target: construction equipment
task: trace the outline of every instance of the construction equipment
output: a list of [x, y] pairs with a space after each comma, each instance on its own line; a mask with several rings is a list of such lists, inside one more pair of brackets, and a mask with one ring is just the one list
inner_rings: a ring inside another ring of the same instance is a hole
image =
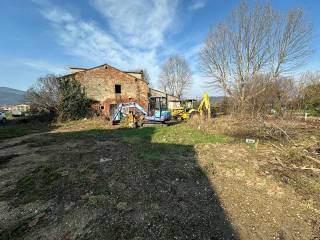
[[178, 100], [174, 101], [174, 107], [173, 107], [170, 109], [172, 114], [173, 119], [178, 120], [176, 121], [187, 120], [189, 117], [190, 113], [196, 111], [194, 108], [194, 103], [197, 101], [193, 99], [187, 99], [185, 100]]
[[153, 116], [149, 116], [142, 106], [134, 102], [131, 102], [127, 103], [120, 103], [117, 108], [112, 118], [112, 123], [115, 124], [119, 122], [124, 119], [127, 119], [128, 123], [133, 127], [139, 127], [146, 123], [150, 123], [155, 124], [164, 123], [172, 118], [170, 112], [166, 111], [159, 112], [155, 112]]
[[198, 108], [198, 110], [201, 116], [206, 116], [204, 117], [210, 118], [211, 116], [211, 108], [210, 99], [208, 93], [204, 93], [202, 99], [202, 100]]
[[[185, 120], [187, 120], [191, 118], [195, 115], [199, 115], [207, 117], [211, 117], [211, 108], [210, 99], [208, 93], [204, 93], [202, 99], [198, 108], [196, 110], [194, 107], [194, 103], [197, 101], [193, 99], [188, 99], [183, 101], [185, 106], [186, 107], [176, 107], [171, 109], [172, 115], [172, 117], [178, 121]], [[182, 103], [182, 100], [178, 102]]]
[[167, 116], [169, 113], [171, 116], [171, 112], [169, 111], [167, 105], [168, 107], [167, 97], [159, 96], [153, 96], [149, 97], [148, 111], [148, 115], [150, 116], [154, 116], [158, 118], [161, 118], [161, 116]]

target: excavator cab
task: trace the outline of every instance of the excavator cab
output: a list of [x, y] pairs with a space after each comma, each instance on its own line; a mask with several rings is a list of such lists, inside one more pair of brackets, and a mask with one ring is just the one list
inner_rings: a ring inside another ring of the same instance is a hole
[[146, 123], [159, 124], [166, 124], [171, 118], [171, 112], [167, 110], [166, 105], [166, 98], [160, 97], [151, 97], [149, 103], [148, 111], [145, 111], [145, 109], [137, 103], [135, 102], [120, 103], [114, 113], [111, 120], [113, 124], [117, 124], [123, 122], [133, 127], [139, 127]]
[[169, 120], [171, 117], [171, 113], [172, 112], [168, 111], [168, 107], [167, 98], [165, 97], [155, 97], [153, 96], [149, 98], [148, 114], [149, 116], [153, 116], [156, 118], [163, 118], [167, 120]]

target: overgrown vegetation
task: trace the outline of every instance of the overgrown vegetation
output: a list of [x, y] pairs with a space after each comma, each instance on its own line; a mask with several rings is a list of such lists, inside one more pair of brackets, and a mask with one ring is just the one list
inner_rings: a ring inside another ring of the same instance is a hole
[[73, 79], [64, 79], [54, 75], [48, 75], [45, 77], [39, 78], [35, 86], [31, 88], [27, 91], [27, 98], [30, 102], [33, 115], [43, 118], [46, 116], [48, 120], [52, 119], [60, 121], [75, 120], [91, 116], [92, 114], [91, 109], [92, 101], [87, 98], [84, 88], [82, 87], [80, 83]]
[[302, 75], [299, 87], [299, 101], [301, 108], [308, 112], [311, 115], [316, 116], [320, 116], [320, 72], [306, 72], [306, 73]]
[[90, 113], [90, 109], [92, 102], [86, 96], [84, 89], [80, 84], [80, 83], [75, 80], [71, 80], [59, 79], [59, 92], [60, 98], [59, 96], [60, 101], [58, 103], [57, 110], [58, 120], [62, 121], [71, 120], [75, 120], [83, 118], [88, 117]]
[[216, 134], [221, 134], [232, 137], [238, 142], [244, 144], [247, 138], [256, 141], [252, 144], [254, 151], [253, 157], [262, 164], [261, 171], [266, 171], [272, 174], [283, 183], [292, 186], [303, 198], [316, 202], [319, 196], [320, 182], [320, 139], [319, 120], [305, 122], [304, 120], [295, 117], [287, 118], [279, 117], [259, 118], [248, 115], [230, 115], [209, 121], [205, 121], [195, 118], [187, 123], [193, 128], [201, 128], [205, 133]]

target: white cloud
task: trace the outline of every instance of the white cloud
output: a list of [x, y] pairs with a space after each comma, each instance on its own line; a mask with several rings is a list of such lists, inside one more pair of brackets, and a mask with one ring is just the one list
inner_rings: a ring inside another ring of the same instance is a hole
[[194, 11], [202, 8], [205, 7], [206, 3], [206, 0], [193, 0], [191, 4], [189, 6], [189, 10]]
[[[158, 87], [157, 81], [161, 63], [159, 57], [159, 47], [161, 51], [162, 58], [172, 54], [182, 54], [191, 65], [194, 74], [192, 90], [188, 92], [188, 96], [193, 97], [200, 97], [205, 90], [209, 90], [203, 83], [205, 79], [201, 75], [198, 71], [198, 53], [202, 46], [202, 42], [189, 47], [185, 47], [189, 40], [180, 42], [170, 47], [165, 46], [165, 36], [175, 18], [177, 4], [177, 0], [172, 1], [150, 0], [134, 1], [92, 0], [92, 4], [104, 17], [111, 30], [107, 31], [107, 26], [103, 28], [92, 21], [87, 21], [59, 7], [46, 4], [39, 5], [43, 16], [52, 24], [57, 42], [64, 46], [67, 53], [79, 57], [89, 64], [98, 64], [107, 63], [124, 70], [131, 70], [141, 68], [146, 68], [150, 73], [152, 81], [151, 83], [154, 87]], [[61, 68], [44, 62], [27, 60], [24, 64], [39, 70], [44, 69], [49, 72], [60, 72]], [[217, 95], [217, 92], [211, 90], [209, 94]]]
[[21, 61], [24, 65], [32, 68], [38, 70], [45, 71], [49, 73], [60, 74], [62, 74], [66, 72], [66, 70], [64, 67], [58, 66], [54, 64], [41, 60], [27, 59], [25, 59]]
[[98, 64], [107, 63], [124, 70], [128, 70], [142, 68], [147, 68], [153, 81], [157, 79], [159, 71], [159, 60], [157, 56], [158, 48], [162, 46], [165, 40], [164, 35], [168, 31], [175, 16], [175, 12], [177, 0], [172, 1], [168, 0], [159, 1], [155, 0], [129, 1], [94, 0], [91, 4], [102, 13], [110, 27], [112, 31], [106, 31], [107, 27], [103, 28], [99, 26], [93, 21], [86, 21], [62, 8], [51, 4], [38, 4], [42, 14], [53, 25], [54, 35], [57, 39], [57, 42], [65, 47], [66, 53], [80, 57], [91, 64]]
[[104, 17], [115, 35], [120, 39], [121, 39], [130, 46], [146, 49], [154, 48], [160, 46], [164, 41], [164, 35], [172, 24], [176, 14], [176, 8], [179, 0], [142, 0], [138, 1], [126, 0], [91, 0], [92, 4]]

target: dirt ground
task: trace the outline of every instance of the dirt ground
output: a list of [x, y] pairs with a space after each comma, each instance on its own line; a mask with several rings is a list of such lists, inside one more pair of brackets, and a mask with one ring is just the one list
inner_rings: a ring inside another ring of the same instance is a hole
[[229, 132], [221, 134], [216, 128], [210, 133], [203, 130], [203, 125], [183, 124], [167, 127], [146, 127], [139, 129], [119, 129], [90, 123], [84, 125], [77, 123], [61, 126], [51, 132], [34, 134], [3, 140], [0, 145], [0, 239], [212, 239], [320, 239], [320, 175], [318, 171], [320, 164], [297, 155], [301, 151], [308, 150], [313, 159], [319, 159], [317, 155], [320, 131], [317, 124], [303, 127], [302, 135], [289, 137], [296, 140], [285, 145], [275, 141], [261, 139], [258, 145], [249, 145], [244, 143], [244, 139]]

